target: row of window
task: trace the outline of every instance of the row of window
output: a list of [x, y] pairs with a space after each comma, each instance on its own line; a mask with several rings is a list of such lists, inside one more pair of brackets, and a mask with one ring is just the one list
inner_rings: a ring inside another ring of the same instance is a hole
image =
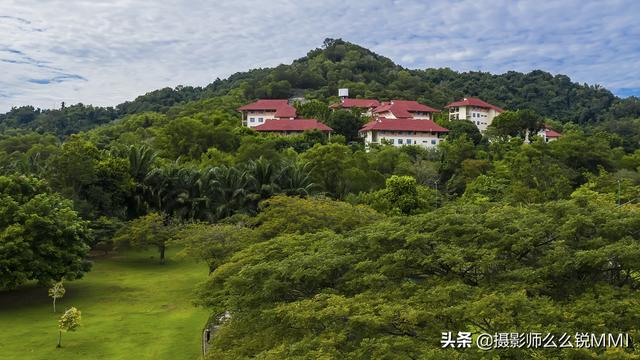
[[[409, 145], [413, 144], [415, 145], [419, 143], [415, 140], [411, 139], [397, 139], [397, 144], [400, 145]], [[384, 140], [388, 141], [392, 144], [396, 144], [395, 139], [388, 139], [382, 138], [382, 140]], [[430, 142], [433, 145], [437, 144], [437, 140], [433, 138]], [[424, 140], [421, 142], [425, 144], [429, 143], [429, 141], [429, 140]]]
[[[418, 132], [414, 131], [380, 131], [379, 134], [382, 135], [418, 135]], [[433, 134], [430, 132], [420, 132], [419, 131], [420, 135], [427, 133], [425, 134]]]
[[[251, 123], [255, 123], [256, 122], [256, 118], [251, 117], [250, 119], [249, 117], [249, 120]], [[262, 123], [264, 122], [264, 118], [260, 117], [261, 118], [257, 118], [257, 122]]]
[[472, 117], [487, 117], [487, 114], [473, 113], [472, 112]]

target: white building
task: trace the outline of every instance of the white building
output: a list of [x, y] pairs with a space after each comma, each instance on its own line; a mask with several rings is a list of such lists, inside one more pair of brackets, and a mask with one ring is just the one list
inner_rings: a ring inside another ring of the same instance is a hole
[[263, 99], [236, 109], [242, 113], [242, 125], [252, 128], [263, 124], [268, 120], [292, 120], [296, 118], [296, 109], [288, 104], [288, 100], [284, 99]]
[[484, 132], [496, 116], [505, 111], [502, 109], [477, 98], [473, 98], [469, 97], [462, 100], [451, 103], [444, 107], [449, 110], [449, 120], [456, 120], [465, 119], [470, 121], [476, 125], [481, 132]]
[[275, 120], [271, 119], [264, 122], [253, 129], [259, 132], [283, 135], [298, 135], [310, 130], [318, 130], [329, 135], [333, 130], [333, 129], [315, 119], [305, 119], [283, 120]]
[[545, 142], [555, 141], [556, 140], [562, 136], [563, 135], [559, 133], [550, 128], [546, 127], [544, 129], [540, 130], [540, 131], [537, 135], [542, 137], [543, 138]]
[[427, 120], [433, 120], [433, 113], [440, 111], [431, 107], [418, 103], [417, 101], [397, 100], [392, 100], [384, 103], [372, 110], [373, 115], [377, 117], [391, 119], [404, 119]]
[[392, 119], [379, 117], [368, 123], [358, 131], [360, 136], [364, 138], [366, 147], [372, 144], [381, 144], [385, 141], [390, 143], [395, 146], [413, 145], [417, 145], [428, 148], [436, 147], [447, 135], [448, 129], [442, 127], [430, 120], [404, 119]]

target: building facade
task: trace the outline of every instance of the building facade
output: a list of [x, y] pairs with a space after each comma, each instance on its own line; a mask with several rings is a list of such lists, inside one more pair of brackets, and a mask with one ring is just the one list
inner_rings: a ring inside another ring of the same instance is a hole
[[543, 128], [538, 134], [538, 136], [541, 136], [544, 140], [546, 142], [554, 141], [561, 137], [563, 135], [562, 134], [548, 127]]
[[469, 97], [462, 100], [451, 103], [444, 107], [449, 110], [449, 120], [468, 120], [475, 124], [481, 132], [484, 132], [492, 122], [495, 117], [505, 111], [502, 109], [477, 98], [473, 98]]
[[395, 146], [416, 145], [428, 148], [435, 148], [447, 135], [448, 129], [442, 127], [430, 120], [404, 119], [392, 119], [379, 117], [367, 124], [359, 130], [360, 136], [364, 139], [366, 147], [376, 144], [381, 144], [388, 143]]
[[281, 135], [291, 135], [300, 134], [308, 130], [318, 130], [330, 135], [333, 129], [315, 119], [296, 119], [290, 120], [270, 119], [257, 126], [253, 127], [253, 129], [259, 132], [276, 134]]
[[242, 113], [242, 125], [250, 128], [254, 128], [265, 123], [268, 120], [292, 120], [296, 118], [296, 109], [292, 106], [289, 105], [288, 100], [284, 99], [262, 99], [236, 109]]
[[417, 101], [399, 100], [390, 100], [392, 101], [380, 103], [382, 104], [372, 110], [372, 114], [377, 117], [389, 119], [404, 119], [427, 120], [432, 120], [434, 112], [435, 113], [440, 111], [431, 107], [418, 103]]

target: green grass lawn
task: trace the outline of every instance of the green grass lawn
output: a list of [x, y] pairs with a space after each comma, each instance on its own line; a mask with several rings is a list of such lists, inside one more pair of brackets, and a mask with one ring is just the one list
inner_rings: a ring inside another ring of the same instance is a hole
[[[200, 334], [208, 315], [207, 311], [192, 306], [194, 286], [206, 278], [207, 270], [205, 265], [177, 258], [174, 252], [169, 252], [167, 263], [159, 265], [157, 255], [152, 252], [128, 252], [95, 259], [92, 271], [86, 274], [83, 279], [65, 283], [67, 291], [65, 297], [58, 300], [57, 313], [52, 313], [52, 304], [45, 287], [27, 285], [8, 292], [0, 292], [0, 359], [198, 359], [200, 354]], [[75, 332], [63, 333], [61, 349], [56, 349], [57, 333], [57, 320], [66, 307], [74, 306], [82, 311], [82, 326]]]

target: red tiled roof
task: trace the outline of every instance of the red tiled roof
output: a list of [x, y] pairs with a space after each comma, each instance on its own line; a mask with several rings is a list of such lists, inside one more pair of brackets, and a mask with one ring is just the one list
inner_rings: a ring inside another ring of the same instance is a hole
[[468, 97], [470, 98], [464, 98], [463, 100], [450, 103], [445, 106], [445, 108], [465, 106], [473, 106], [482, 108], [486, 108], [493, 109], [499, 112], [504, 112], [504, 110], [494, 105], [488, 103], [480, 99], [476, 98]]
[[301, 132], [308, 130], [317, 129], [324, 132], [331, 132], [333, 129], [315, 119], [304, 119], [282, 120], [265, 120], [265, 123], [252, 128], [257, 131], [272, 132]]
[[436, 132], [442, 133], [450, 131], [449, 130], [437, 124], [431, 120], [407, 119], [399, 119], [377, 118], [376, 119], [368, 123], [360, 129], [361, 132], [365, 132], [373, 130], [398, 131]]
[[380, 101], [373, 99], [359, 99], [345, 98], [340, 103], [336, 103], [329, 106], [332, 108], [367, 108], [376, 107], [380, 106]]
[[552, 129], [548, 128], [545, 128], [544, 130], [546, 137], [551, 138], [558, 138], [562, 135], [561, 134], [557, 132]]
[[372, 111], [375, 113], [381, 113], [389, 111], [397, 118], [409, 118], [413, 117], [412, 112], [426, 112], [428, 113], [439, 112], [439, 110], [430, 107], [419, 103], [417, 101], [399, 100], [392, 100], [389, 102], [384, 102], [379, 106]]
[[236, 110], [241, 111], [272, 110], [275, 111], [275, 117], [294, 118], [296, 117], [296, 109], [288, 104], [288, 100], [284, 99], [260, 99], [253, 103], [245, 105]]

